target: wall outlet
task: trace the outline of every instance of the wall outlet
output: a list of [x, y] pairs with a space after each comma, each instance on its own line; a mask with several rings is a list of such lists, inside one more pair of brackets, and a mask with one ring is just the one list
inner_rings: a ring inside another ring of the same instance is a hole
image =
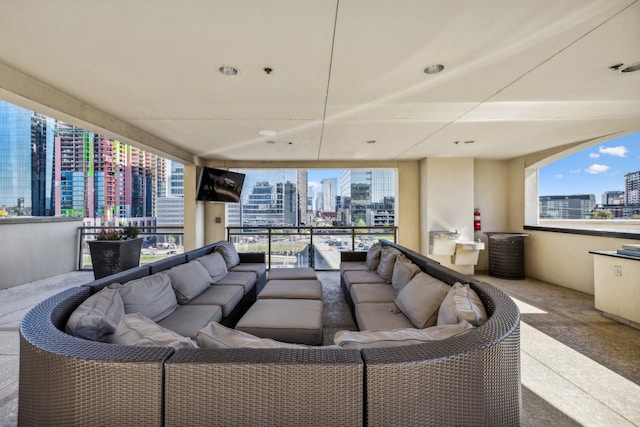
[[622, 276], [622, 267], [618, 265], [614, 265], [614, 275], [617, 276]]

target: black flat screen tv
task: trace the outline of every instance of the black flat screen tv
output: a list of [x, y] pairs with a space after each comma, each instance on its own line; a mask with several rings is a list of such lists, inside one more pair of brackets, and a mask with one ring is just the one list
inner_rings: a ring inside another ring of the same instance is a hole
[[206, 167], [202, 167], [199, 175], [196, 198], [197, 201], [222, 202], [239, 202], [245, 177], [245, 174], [225, 170]]

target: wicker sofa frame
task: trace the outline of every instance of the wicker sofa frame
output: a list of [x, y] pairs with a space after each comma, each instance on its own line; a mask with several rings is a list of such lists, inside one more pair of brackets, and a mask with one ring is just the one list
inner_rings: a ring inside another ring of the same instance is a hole
[[[278, 349], [174, 350], [165, 348], [124, 346], [83, 340], [63, 333], [64, 325], [75, 308], [105, 282], [67, 290], [44, 301], [25, 315], [20, 328], [20, 372], [18, 421], [20, 425], [280, 425], [310, 426], [325, 425], [518, 425], [520, 421], [520, 314], [514, 303], [505, 294], [488, 284], [472, 280], [403, 247], [395, 245], [427, 272], [450, 284], [460, 280], [470, 284], [480, 295], [490, 319], [479, 328], [443, 341], [403, 347], [350, 350], [328, 347], [305, 349]], [[109, 280], [119, 281], [142, 273], [131, 270]], [[190, 258], [210, 252], [211, 246], [188, 254]], [[177, 262], [164, 260], [165, 266]]]

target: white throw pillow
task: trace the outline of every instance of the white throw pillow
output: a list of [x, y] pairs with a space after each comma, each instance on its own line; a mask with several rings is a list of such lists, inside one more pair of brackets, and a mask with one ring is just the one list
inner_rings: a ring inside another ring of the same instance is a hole
[[171, 284], [175, 292], [179, 304], [185, 304], [198, 296], [211, 285], [213, 284], [213, 280], [206, 269], [203, 264], [194, 260], [185, 264], [178, 265], [166, 271], [171, 280]]
[[334, 336], [334, 343], [340, 347], [346, 349], [357, 349], [377, 347], [392, 347], [418, 344], [436, 340], [441, 340], [449, 338], [465, 332], [474, 327], [467, 322], [463, 321], [455, 325], [440, 325], [422, 329], [407, 328], [390, 330], [348, 331], [344, 330], [336, 332]]
[[226, 262], [227, 268], [232, 268], [240, 263], [240, 259], [234, 244], [228, 241], [224, 241], [219, 244], [215, 246], [215, 252], [218, 252], [222, 254]]
[[212, 253], [201, 257], [196, 258], [195, 262], [196, 261], [202, 264], [212, 278], [215, 283], [225, 277], [228, 273], [228, 270], [226, 262], [222, 254], [217, 252]]
[[158, 321], [168, 316], [176, 310], [178, 306], [176, 295], [172, 287], [170, 278], [166, 272], [161, 272], [139, 279], [133, 280], [122, 285], [118, 284], [113, 284], [108, 287], [117, 289], [124, 303], [125, 313], [141, 313], [154, 321]]
[[126, 314], [117, 327], [113, 336], [111, 342], [117, 344], [124, 345], [173, 347], [177, 349], [186, 348], [195, 348], [191, 339], [164, 328], [157, 324], [147, 317], [139, 313]]
[[417, 273], [421, 271], [420, 268], [403, 255], [398, 255], [393, 270], [391, 282], [397, 296], [401, 291]]
[[196, 339], [197, 343], [200, 348], [216, 349], [237, 348], [314, 348], [314, 347], [298, 344], [286, 343], [267, 338], [261, 338], [242, 331], [228, 328], [216, 322], [212, 322], [208, 325], [200, 330], [196, 333]]
[[395, 302], [398, 307], [409, 319], [413, 325], [419, 328], [423, 328], [436, 325], [439, 308], [448, 293], [450, 286], [439, 280], [423, 272], [418, 272], [402, 290], [398, 295]]
[[488, 317], [483, 304], [476, 292], [467, 284], [462, 284], [457, 282], [451, 288], [442, 303], [439, 312], [437, 322], [438, 325], [449, 324], [454, 324], [464, 320], [475, 326], [479, 326], [486, 322]]
[[109, 337], [112, 335], [125, 313], [122, 298], [117, 290], [108, 288], [104, 288], [88, 298], [77, 307], [71, 315], [66, 325], [65, 331], [69, 334], [84, 339], [96, 341], [109, 341]]

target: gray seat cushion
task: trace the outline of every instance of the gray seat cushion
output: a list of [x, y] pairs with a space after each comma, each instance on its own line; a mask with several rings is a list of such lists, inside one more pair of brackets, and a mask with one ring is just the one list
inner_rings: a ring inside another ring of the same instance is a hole
[[318, 279], [314, 269], [309, 267], [304, 267], [302, 268], [282, 268], [270, 269], [268, 275], [268, 280], [286, 280], [309, 279]]
[[317, 280], [307, 279], [305, 280], [269, 280], [264, 288], [257, 297], [259, 299], [303, 299], [322, 300], [322, 283]]
[[371, 271], [371, 270], [368, 265], [364, 262], [354, 261], [344, 261], [340, 263], [340, 272], [341, 276], [343, 275], [345, 271], [351, 271], [355, 270], [364, 271]]
[[414, 326], [408, 318], [400, 311], [395, 309], [395, 304], [391, 303], [360, 303], [355, 306], [356, 321], [358, 325], [359, 330], [387, 329], [414, 328]]
[[197, 331], [201, 329], [213, 321], [218, 322], [222, 319], [222, 310], [220, 306], [208, 305], [180, 305], [172, 314], [157, 322], [161, 326], [177, 333], [181, 335], [195, 339]]
[[230, 285], [216, 285], [211, 286], [198, 296], [192, 300], [189, 304], [194, 305], [216, 305], [222, 307], [222, 316], [224, 317], [228, 316], [241, 301], [244, 296], [244, 289], [242, 286]]
[[376, 271], [368, 271], [354, 270], [352, 271], [345, 271], [343, 277], [345, 284], [349, 290], [354, 283], [385, 283], [385, 281], [382, 277], [378, 275]]
[[243, 286], [245, 295], [248, 294], [255, 285], [257, 280], [255, 274], [252, 272], [230, 271], [225, 277], [215, 283], [215, 285], [230, 285]]
[[396, 294], [392, 286], [387, 284], [379, 283], [363, 284], [357, 283], [352, 285], [350, 292], [351, 297], [354, 304], [371, 302], [392, 303], [396, 299]]
[[245, 314], [236, 325], [236, 329], [263, 338], [270, 338], [280, 341], [303, 344], [317, 345], [322, 343], [323, 327], [323, 302], [318, 300], [280, 299], [265, 299], [257, 301]]
[[255, 273], [257, 279], [261, 276], [266, 273], [266, 263], [241, 263], [229, 269], [229, 271], [250, 272]]

